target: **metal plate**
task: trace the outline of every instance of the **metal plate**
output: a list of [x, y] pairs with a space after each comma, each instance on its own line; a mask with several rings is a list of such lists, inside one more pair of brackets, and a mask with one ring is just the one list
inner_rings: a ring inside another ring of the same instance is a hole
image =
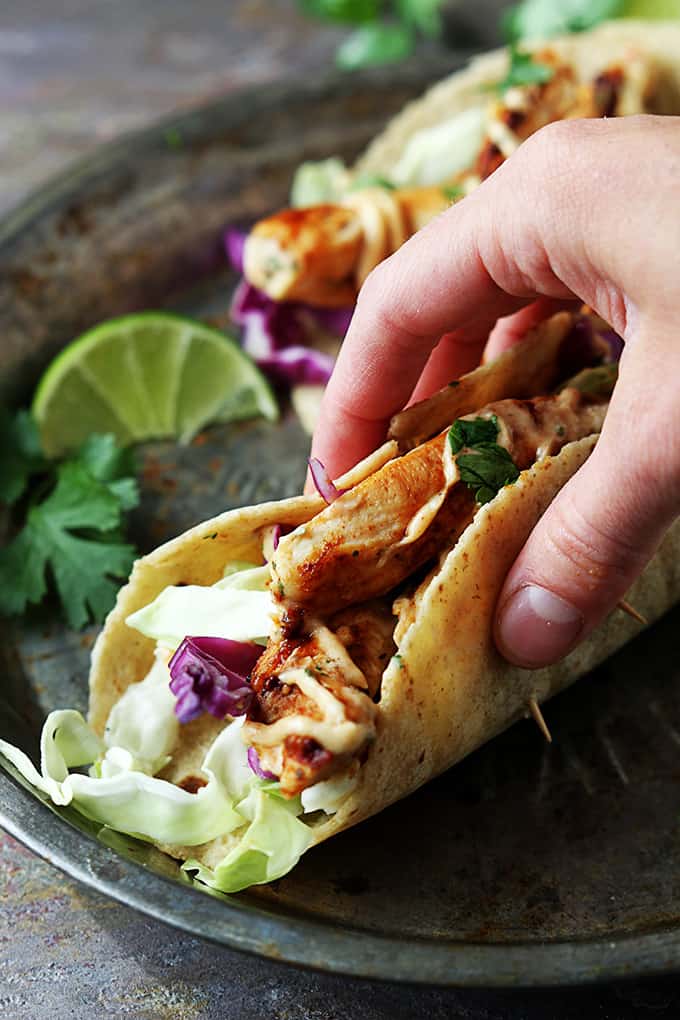
[[[271, 886], [236, 896], [206, 895], [183, 882], [174, 861], [130, 839], [108, 835], [106, 845], [82, 818], [38, 802], [12, 775], [0, 771], [1, 824], [35, 851], [92, 887], [194, 934], [272, 957], [345, 973], [419, 982], [489, 985], [575, 983], [615, 976], [673, 970], [680, 959], [680, 696], [677, 660], [679, 612], [675, 612], [546, 709], [555, 742], [547, 748], [532, 723], [520, 724], [415, 795], [307, 855], [291, 875]], [[293, 167], [303, 158], [355, 154], [383, 122], [426, 83], [418, 69], [394, 75], [374, 74], [288, 89], [274, 88], [223, 101], [108, 147], [30, 200], [0, 227], [0, 383], [5, 399], [24, 400], [46, 360], [81, 329], [115, 312], [165, 305], [224, 322], [233, 281], [221, 254], [220, 231], [226, 223], [247, 222], [284, 202]], [[278, 427], [256, 422], [210, 431], [202, 442], [183, 449], [156, 443], [143, 450], [144, 502], [133, 518], [133, 535], [142, 550], [225, 508], [296, 492], [302, 483], [306, 440], [290, 414]], [[87, 662], [94, 633], [72, 634], [61, 627], [51, 606], [16, 624], [3, 624], [0, 652], [3, 677], [0, 732], [35, 754], [42, 717], [54, 706], [85, 707]]]

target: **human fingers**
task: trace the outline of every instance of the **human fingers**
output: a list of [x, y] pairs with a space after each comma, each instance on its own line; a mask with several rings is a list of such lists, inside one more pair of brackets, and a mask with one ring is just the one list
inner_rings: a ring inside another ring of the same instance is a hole
[[672, 386], [662, 386], [669, 372], [675, 379], [680, 368], [680, 352], [663, 324], [646, 324], [632, 330], [621, 366], [621, 373], [599, 441], [589, 459], [558, 495], [534, 530], [509, 574], [499, 598], [495, 632], [498, 648], [509, 661], [531, 669], [548, 665], [562, 658], [618, 604], [656, 549], [665, 531], [678, 513], [680, 485], [680, 409]]
[[[541, 234], [541, 217], [531, 196], [530, 182], [542, 175], [533, 167], [529, 173], [525, 165], [545, 163], [546, 145], [531, 140], [475, 192], [421, 230], [370, 275], [360, 293], [355, 313], [324, 398], [312, 450], [336, 476], [380, 443], [391, 415], [406, 405], [414, 390], [419, 397], [426, 386], [415, 386], [441, 336], [449, 334], [457, 340], [472, 333], [476, 344], [500, 316], [514, 312], [539, 292], [554, 298], [571, 298], [571, 290], [553, 273]], [[565, 186], [561, 174], [553, 174], [557, 192]], [[447, 359], [458, 345], [448, 340], [445, 344]], [[442, 373], [441, 361], [435, 357], [433, 375]], [[531, 247], [531, 267], [525, 266], [527, 247]]]
[[534, 328], [550, 316], [562, 310], [574, 307], [574, 301], [545, 298], [539, 298], [513, 314], [497, 320], [490, 332], [483, 353], [484, 364], [492, 361], [526, 336], [527, 332]]
[[[370, 275], [360, 294], [357, 309], [323, 402], [312, 449], [336, 475], [380, 443], [391, 415], [406, 405], [435, 346], [446, 332], [460, 335], [482, 319], [490, 323], [540, 296], [560, 300], [577, 297], [595, 309], [621, 335], [625, 335], [628, 304], [667, 304], [674, 290], [661, 284], [677, 250], [677, 238], [668, 219], [669, 198], [676, 203], [680, 151], [678, 118], [642, 116], [600, 120], [566, 121], [548, 126], [533, 136], [476, 191], [433, 221]], [[667, 228], [650, 234], [649, 223]]]

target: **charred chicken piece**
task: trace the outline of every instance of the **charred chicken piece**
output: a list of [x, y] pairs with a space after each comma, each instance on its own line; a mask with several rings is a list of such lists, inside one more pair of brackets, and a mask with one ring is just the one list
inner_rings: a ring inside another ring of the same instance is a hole
[[[244, 728], [244, 739], [256, 749], [263, 769], [279, 776], [282, 792], [289, 797], [343, 769], [363, 753], [374, 737], [377, 711], [369, 690], [366, 678], [350, 656], [344, 643], [327, 627], [314, 622], [308, 632], [294, 638], [278, 636], [272, 638], [253, 671], [251, 682], [257, 695]], [[392, 649], [392, 632], [387, 630], [383, 614], [379, 617], [376, 608], [362, 607], [339, 625], [356, 654], [366, 661], [375, 654], [377, 663], [371, 672], [371, 684], [375, 686], [375, 672], [385, 659], [385, 648]], [[376, 635], [367, 636], [372, 614], [376, 622]]]
[[[473, 517], [476, 503], [471, 489], [459, 480], [456, 468], [446, 464], [447, 431], [393, 461], [327, 506], [323, 511], [280, 541], [272, 566], [275, 592], [283, 603], [300, 605], [324, 616], [349, 605], [385, 594], [455, 541]], [[600, 431], [606, 411], [606, 401], [594, 400], [575, 389], [567, 388], [556, 395], [525, 400], [504, 400], [489, 404], [472, 417], [497, 418], [498, 444], [506, 449], [519, 470], [527, 468], [537, 459], [557, 452], [570, 441]]]

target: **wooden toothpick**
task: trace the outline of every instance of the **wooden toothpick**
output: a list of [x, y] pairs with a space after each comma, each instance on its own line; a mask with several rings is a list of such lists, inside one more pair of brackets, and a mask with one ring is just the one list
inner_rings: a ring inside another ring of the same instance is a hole
[[552, 737], [539, 705], [535, 698], [529, 698], [529, 709], [532, 716], [539, 728], [548, 743], [552, 743]]
[[617, 607], [621, 610], [629, 615], [639, 623], [644, 626], [648, 625], [648, 620], [627, 601], [623, 599], [618, 602]]

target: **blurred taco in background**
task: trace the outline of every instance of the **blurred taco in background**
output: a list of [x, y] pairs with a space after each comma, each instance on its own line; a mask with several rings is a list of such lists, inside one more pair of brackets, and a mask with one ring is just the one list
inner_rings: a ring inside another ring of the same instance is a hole
[[478, 186], [531, 135], [548, 123], [569, 118], [625, 116], [638, 113], [680, 114], [680, 25], [676, 22], [615, 21], [588, 32], [483, 55], [439, 83], [404, 109], [380, 134], [350, 169], [336, 158], [302, 165], [292, 185], [291, 206], [260, 221], [231, 251], [245, 278], [237, 291], [232, 309], [235, 321], [243, 327], [243, 346], [273, 377], [293, 384], [293, 402], [308, 432], [313, 429], [324, 384], [328, 379], [359, 289], [369, 272], [423, 225]]

